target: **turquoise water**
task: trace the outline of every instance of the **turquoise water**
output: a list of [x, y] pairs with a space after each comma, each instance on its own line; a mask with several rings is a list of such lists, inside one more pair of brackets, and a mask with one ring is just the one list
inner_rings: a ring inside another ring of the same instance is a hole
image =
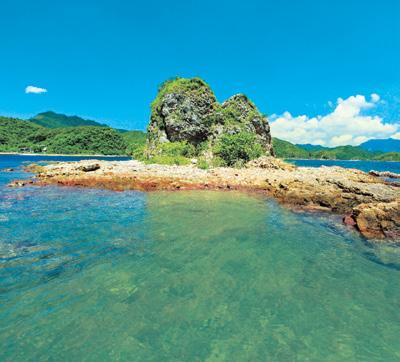
[[[78, 188], [34, 187], [11, 189], [3, 187], [8, 180], [25, 175], [0, 172], [0, 361], [305, 361], [398, 361], [400, 357], [400, 253], [396, 247], [387, 246], [371, 247], [355, 233], [345, 228], [335, 216], [294, 213], [263, 197], [233, 192], [116, 192]], [[0, 156], [0, 168], [8, 167], [4, 156]]]
[[365, 172], [372, 170], [379, 171], [388, 171], [396, 173], [400, 173], [400, 162], [394, 162], [370, 161], [363, 161], [341, 160], [287, 160], [299, 166], [311, 167], [330, 166], [338, 166], [346, 168], [352, 168], [359, 169]]

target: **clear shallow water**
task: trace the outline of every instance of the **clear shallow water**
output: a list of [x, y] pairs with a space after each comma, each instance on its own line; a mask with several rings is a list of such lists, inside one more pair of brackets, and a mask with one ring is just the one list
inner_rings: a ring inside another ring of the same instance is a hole
[[[51, 360], [88, 361], [130, 360], [141, 361], [232, 361], [261, 360], [288, 361], [301, 360], [322, 361], [396, 361], [400, 359], [400, 253], [393, 247], [368, 247], [357, 234], [347, 230], [336, 218], [323, 215], [296, 214], [263, 197], [231, 192], [157, 192], [153, 193], [121, 192], [73, 188], [35, 188], [9, 189], [0, 187], [0, 361]], [[15, 177], [17, 173], [0, 173], [0, 184]], [[4, 163], [0, 155], [0, 169]]]

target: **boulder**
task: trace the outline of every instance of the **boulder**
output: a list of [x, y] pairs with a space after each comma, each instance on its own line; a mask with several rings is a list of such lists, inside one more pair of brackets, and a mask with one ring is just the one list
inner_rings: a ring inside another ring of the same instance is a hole
[[369, 203], [360, 204], [354, 208], [351, 216], [354, 220], [357, 227], [363, 235], [369, 238], [391, 238], [393, 239], [400, 238], [400, 199], [391, 202]]
[[95, 171], [99, 169], [100, 169], [100, 164], [96, 163], [92, 163], [90, 164], [86, 164], [78, 167], [78, 169], [84, 172], [88, 172]]

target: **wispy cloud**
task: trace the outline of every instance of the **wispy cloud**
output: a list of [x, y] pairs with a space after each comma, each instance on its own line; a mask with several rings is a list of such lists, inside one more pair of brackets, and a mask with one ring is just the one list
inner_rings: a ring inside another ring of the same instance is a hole
[[30, 85], [25, 88], [25, 93], [28, 94], [37, 94], [46, 93], [47, 91], [47, 89], [34, 86]]
[[400, 131], [400, 123], [390, 123], [384, 122], [383, 118], [377, 115], [366, 115], [362, 112], [375, 108], [380, 101], [380, 96], [374, 93], [370, 97], [369, 102], [364, 95], [351, 96], [346, 99], [338, 98], [334, 110], [330, 113], [314, 117], [310, 117], [306, 115], [292, 116], [288, 111], [281, 115], [273, 115], [270, 120], [272, 136], [299, 144], [312, 143], [326, 146], [357, 145], [369, 139], [376, 138], [380, 138], [399, 137]]

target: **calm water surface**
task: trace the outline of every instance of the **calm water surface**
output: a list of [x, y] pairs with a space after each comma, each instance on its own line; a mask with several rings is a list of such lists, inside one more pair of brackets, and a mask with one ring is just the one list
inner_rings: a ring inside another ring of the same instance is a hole
[[338, 166], [346, 168], [353, 168], [361, 170], [367, 172], [371, 170], [382, 171], [388, 171], [396, 173], [400, 173], [400, 162], [394, 162], [368, 161], [364, 161], [342, 160], [295, 160], [292, 159], [287, 162], [291, 162], [299, 166], [311, 167], [330, 166]]
[[[400, 253], [397, 248], [388, 246], [370, 247], [356, 234], [344, 227], [335, 216], [296, 214], [263, 197], [231, 192], [116, 192], [78, 188], [34, 187], [11, 189], [3, 187], [9, 180], [26, 176], [23, 172], [0, 173], [0, 361], [291, 361], [398, 361], [400, 356]], [[0, 168], [16, 166], [21, 161], [0, 156]]]

